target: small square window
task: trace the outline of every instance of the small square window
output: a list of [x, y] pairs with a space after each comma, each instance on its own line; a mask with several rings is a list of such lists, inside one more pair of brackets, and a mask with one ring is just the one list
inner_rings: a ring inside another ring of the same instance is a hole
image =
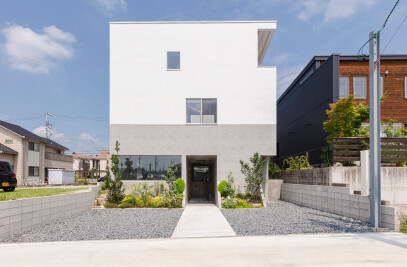
[[39, 145], [38, 143], [30, 142], [29, 143], [29, 150], [34, 151], [39, 151]]
[[180, 70], [180, 52], [167, 52], [167, 69], [170, 70]]
[[39, 167], [35, 167], [29, 166], [29, 176], [39, 176]]
[[353, 80], [353, 84], [354, 98], [357, 99], [366, 99], [366, 78], [364, 77], [354, 77]]
[[13, 144], [13, 140], [11, 139], [6, 139], [5, 142], [5, 144]]
[[404, 87], [405, 91], [405, 99], [407, 99], [407, 77], [405, 77], [405, 89]]

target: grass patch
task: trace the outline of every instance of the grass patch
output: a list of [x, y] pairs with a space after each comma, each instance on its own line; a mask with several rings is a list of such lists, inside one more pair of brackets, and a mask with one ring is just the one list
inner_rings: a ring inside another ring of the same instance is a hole
[[79, 187], [77, 188], [49, 188], [27, 189], [17, 189], [13, 192], [8, 192], [0, 191], [0, 201], [4, 201], [25, 198], [29, 198], [40, 197], [57, 195], [70, 193], [81, 190], [88, 189], [88, 187]]

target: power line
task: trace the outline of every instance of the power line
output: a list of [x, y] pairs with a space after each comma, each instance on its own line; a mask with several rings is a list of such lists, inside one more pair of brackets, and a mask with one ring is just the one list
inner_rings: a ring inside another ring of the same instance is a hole
[[360, 57], [363, 53], [364, 47], [373, 39], [377, 37], [386, 26], [387, 23], [390, 17], [398, 4], [400, 0], [397, 0], [397, 1], [388, 15], [382, 26], [380, 30], [376, 31], [378, 32], [372, 36], [369, 40], [365, 42], [359, 50], [357, 54], [358, 56], [358, 60], [360, 60]]
[[395, 36], [398, 32], [406, 20], [407, 18], [407, 14], [401, 23], [398, 27], [396, 31], [395, 31], [393, 35], [388, 42], [382, 51], [380, 55], [373, 68], [373, 71], [380, 60], [384, 52], [388, 46], [392, 41]]

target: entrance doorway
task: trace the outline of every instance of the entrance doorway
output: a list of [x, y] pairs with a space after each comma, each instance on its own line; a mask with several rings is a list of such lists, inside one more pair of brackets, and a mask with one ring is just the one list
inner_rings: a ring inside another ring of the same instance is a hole
[[193, 203], [212, 203], [216, 202], [216, 188], [216, 156], [187, 156], [187, 190], [188, 202]]

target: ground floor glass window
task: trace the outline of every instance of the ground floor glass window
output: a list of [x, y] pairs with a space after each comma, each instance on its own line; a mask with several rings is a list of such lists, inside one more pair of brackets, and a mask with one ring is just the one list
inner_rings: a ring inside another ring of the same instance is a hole
[[168, 170], [172, 165], [178, 168], [178, 177], [181, 177], [181, 156], [163, 156], [159, 155], [153, 156], [129, 155], [119, 155], [119, 167], [121, 168], [122, 176], [122, 180], [164, 180], [166, 176]]

